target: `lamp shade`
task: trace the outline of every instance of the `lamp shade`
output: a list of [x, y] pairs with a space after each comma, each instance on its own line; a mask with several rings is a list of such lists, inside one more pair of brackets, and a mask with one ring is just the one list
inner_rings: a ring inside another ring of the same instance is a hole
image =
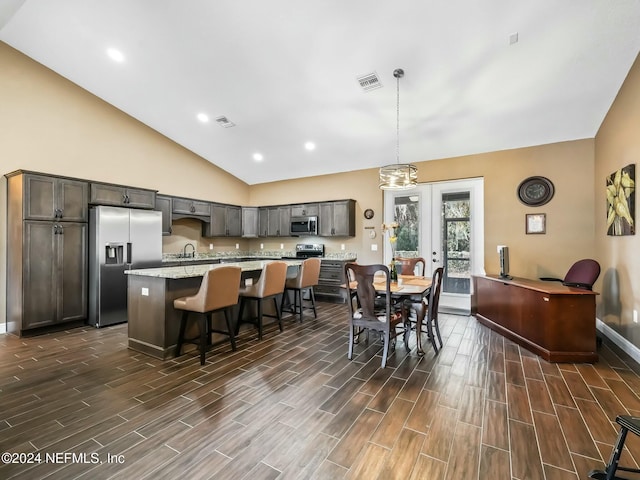
[[417, 183], [417, 167], [412, 164], [403, 164], [398, 163], [384, 166], [379, 169], [379, 188], [387, 190], [406, 190], [416, 187]]

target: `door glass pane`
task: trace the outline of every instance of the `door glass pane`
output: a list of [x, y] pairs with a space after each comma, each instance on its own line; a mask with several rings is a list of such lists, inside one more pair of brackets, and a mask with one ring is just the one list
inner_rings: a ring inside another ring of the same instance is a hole
[[442, 288], [444, 292], [470, 294], [470, 277], [471, 273], [470, 256], [471, 249], [470, 198], [469, 192], [458, 192], [442, 194], [442, 218], [443, 260], [444, 272]]
[[397, 237], [396, 250], [396, 256], [401, 257], [415, 257], [419, 256], [419, 195], [409, 195], [407, 196], [396, 196], [394, 200], [394, 218], [398, 225], [396, 232]]

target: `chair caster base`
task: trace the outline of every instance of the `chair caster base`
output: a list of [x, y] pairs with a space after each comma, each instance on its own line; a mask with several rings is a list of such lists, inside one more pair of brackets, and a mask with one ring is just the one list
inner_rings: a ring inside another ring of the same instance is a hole
[[[600, 480], [606, 480], [607, 478], [607, 474], [605, 471], [599, 470], [593, 470], [588, 473], [588, 477], [593, 479]], [[629, 480], [625, 478], [617, 476], [613, 476], [611, 480]]]

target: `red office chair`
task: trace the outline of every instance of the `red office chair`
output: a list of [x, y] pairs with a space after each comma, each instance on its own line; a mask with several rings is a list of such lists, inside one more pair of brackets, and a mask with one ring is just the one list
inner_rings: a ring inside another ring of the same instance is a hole
[[591, 290], [593, 285], [599, 276], [601, 268], [598, 262], [591, 259], [582, 259], [573, 264], [563, 279], [548, 277], [541, 277], [540, 280], [547, 281], [558, 281], [567, 286]]

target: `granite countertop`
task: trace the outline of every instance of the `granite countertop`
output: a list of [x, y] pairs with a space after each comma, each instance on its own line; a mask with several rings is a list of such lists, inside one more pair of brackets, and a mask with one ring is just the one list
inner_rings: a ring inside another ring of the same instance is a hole
[[[295, 252], [278, 250], [276, 251], [236, 251], [209, 253], [196, 253], [194, 257], [184, 257], [180, 254], [163, 254], [162, 262], [165, 263], [179, 262], [183, 263], [190, 262], [200, 262], [209, 260], [213, 261], [232, 258], [255, 258], [256, 260], [265, 259], [280, 259], [283, 257], [295, 257]], [[356, 253], [349, 252], [340, 252], [338, 253], [327, 253], [320, 259], [354, 261], [357, 257]]]
[[[171, 279], [176, 279], [196, 277], [200, 277], [204, 275], [207, 270], [229, 266], [240, 266], [243, 272], [258, 271], [262, 270], [269, 260], [235, 262], [220, 264], [210, 264], [164, 267], [130, 270], [126, 270], [124, 274]], [[302, 262], [299, 260], [284, 260], [288, 266], [299, 266]]]

